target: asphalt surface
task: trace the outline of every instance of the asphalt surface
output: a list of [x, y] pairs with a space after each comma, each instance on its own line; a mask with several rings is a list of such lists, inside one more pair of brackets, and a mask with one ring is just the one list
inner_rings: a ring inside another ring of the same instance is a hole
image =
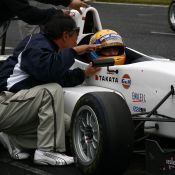
[[[58, 175], [56, 174], [63, 175], [83, 175], [75, 165], [71, 165], [63, 167], [43, 166], [41, 166], [33, 164], [33, 157], [30, 158], [32, 159], [24, 160], [18, 160], [16, 161], [11, 159], [9, 155], [6, 150], [2, 147], [0, 145], [0, 175]], [[130, 164], [124, 175], [146, 175], [145, 164], [145, 157], [144, 155], [134, 154], [133, 153]], [[116, 173], [114, 171], [113, 173], [114, 175]], [[120, 175], [118, 174], [116, 174], [116, 175]]]
[[[171, 31], [171, 30], [168, 24], [167, 16], [168, 6], [151, 6], [131, 5], [113, 4], [109, 4], [93, 3], [92, 6], [96, 7], [100, 15], [103, 28], [107, 28], [115, 30], [119, 32], [123, 38], [124, 41], [127, 46], [149, 55], [154, 55], [171, 59], [175, 61], [175, 32]], [[32, 160], [22, 161], [12, 161], [8, 155], [6, 151], [0, 148], [0, 175], [21, 175], [26, 174], [30, 175], [34, 174], [45, 175], [82, 175], [79, 171], [75, 166], [57, 167], [37, 166], [32, 163]], [[133, 154], [131, 160], [131, 161], [126, 173], [127, 175], [146, 174], [145, 155], [141, 154]], [[20, 40], [19, 28], [16, 21], [11, 23], [10, 28], [8, 31], [7, 40], [7, 49], [12, 48], [6, 52], [8, 53], [12, 51], [12, 50]]]

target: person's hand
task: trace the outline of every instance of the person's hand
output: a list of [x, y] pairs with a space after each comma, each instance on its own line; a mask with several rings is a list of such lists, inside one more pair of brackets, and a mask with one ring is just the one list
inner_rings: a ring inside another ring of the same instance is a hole
[[90, 52], [95, 51], [101, 47], [101, 45], [99, 44], [90, 44], [88, 45], [82, 45], [76, 46], [73, 48], [77, 53], [79, 55]]
[[92, 63], [91, 62], [85, 70], [84, 73], [85, 73], [85, 77], [89, 77], [94, 75], [102, 69], [99, 67], [92, 67]]
[[62, 10], [65, 16], [66, 15], [70, 15], [70, 10], [66, 9], [62, 9]]
[[69, 5], [69, 6], [71, 9], [75, 9], [75, 10], [79, 11], [80, 14], [82, 14], [81, 9], [80, 11], [80, 7], [84, 7], [85, 8], [89, 7], [89, 5], [81, 0], [72, 0], [72, 1]]

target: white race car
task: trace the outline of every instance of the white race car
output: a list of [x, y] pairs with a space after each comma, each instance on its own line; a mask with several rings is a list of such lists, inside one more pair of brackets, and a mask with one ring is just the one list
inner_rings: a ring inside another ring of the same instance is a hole
[[[88, 79], [81, 85], [70, 88], [64, 88], [65, 106], [65, 112], [72, 117], [70, 139], [71, 149], [76, 158], [77, 165], [84, 174], [89, 175], [95, 174], [96, 175], [106, 172], [120, 175], [127, 169], [133, 148], [135, 138], [134, 135], [137, 131], [147, 133], [154, 135], [175, 138], [175, 98], [174, 94], [175, 78], [175, 62], [168, 59], [157, 58], [146, 55], [130, 48], [126, 47], [126, 64], [122, 65], [114, 65], [114, 60], [110, 59], [98, 61], [94, 61], [92, 65], [102, 67], [100, 72]], [[102, 28], [101, 22], [97, 10], [92, 7], [86, 9], [82, 9], [82, 16], [76, 11], [71, 9], [71, 16], [76, 22], [80, 29], [78, 40], [79, 44], [88, 43], [91, 35]], [[81, 57], [76, 60], [72, 68], [78, 67], [85, 69], [89, 63]], [[6, 59], [6, 57], [1, 57], [1, 60]]]
[[[136, 133], [138, 131], [142, 133], [173, 138], [175, 138], [175, 107], [174, 109], [175, 101], [174, 91], [175, 81], [175, 62], [170, 60], [146, 55], [130, 48], [126, 48], [126, 64], [122, 65], [114, 65], [114, 61], [111, 59], [100, 61], [97, 60], [93, 62], [94, 66], [98, 66], [102, 67], [101, 71], [94, 76], [86, 80], [82, 85], [71, 88], [65, 88], [65, 111], [72, 117], [71, 130], [71, 141], [72, 149], [77, 159], [77, 166], [86, 174], [100, 174], [105, 171], [110, 172], [113, 168], [116, 174], [121, 174], [127, 167], [135, 138], [139, 135], [144, 136]], [[80, 28], [78, 44], [88, 44], [91, 35], [102, 28], [98, 12], [92, 7], [82, 10], [82, 15], [72, 9], [71, 14]], [[79, 67], [83, 69], [89, 64], [83, 57], [79, 57], [76, 61], [72, 68]], [[156, 159], [152, 159], [153, 163]]]

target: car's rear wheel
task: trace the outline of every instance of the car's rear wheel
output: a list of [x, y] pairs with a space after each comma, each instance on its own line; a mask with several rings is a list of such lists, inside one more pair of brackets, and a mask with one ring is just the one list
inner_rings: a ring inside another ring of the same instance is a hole
[[168, 13], [168, 21], [170, 26], [173, 31], [175, 31], [175, 1], [172, 1], [169, 6]]
[[115, 93], [109, 92], [94, 92], [86, 94], [80, 98], [75, 107], [72, 118], [71, 127], [71, 147], [77, 160], [77, 164], [81, 171], [85, 174], [89, 175], [93, 174], [97, 175], [106, 172], [111, 172], [113, 168], [116, 174], [123, 173], [126, 169], [129, 162], [133, 144], [134, 130], [133, 124], [128, 106], [123, 98]]

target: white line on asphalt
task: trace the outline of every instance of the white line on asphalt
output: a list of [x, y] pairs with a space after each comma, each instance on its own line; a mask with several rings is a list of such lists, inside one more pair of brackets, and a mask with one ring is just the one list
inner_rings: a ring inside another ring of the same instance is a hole
[[137, 16], [142, 16], [140, 17], [145, 16], [147, 17], [148, 16], [154, 16], [151, 14], [137, 14]]
[[175, 36], [175, 33], [171, 33], [161, 32], [152, 31], [149, 33], [153, 34], [164, 35], [168, 35]]
[[[15, 48], [11, 47], [5, 47], [6, 50], [13, 50]], [[1, 46], [0, 46], [1, 49], [3, 47]]]

